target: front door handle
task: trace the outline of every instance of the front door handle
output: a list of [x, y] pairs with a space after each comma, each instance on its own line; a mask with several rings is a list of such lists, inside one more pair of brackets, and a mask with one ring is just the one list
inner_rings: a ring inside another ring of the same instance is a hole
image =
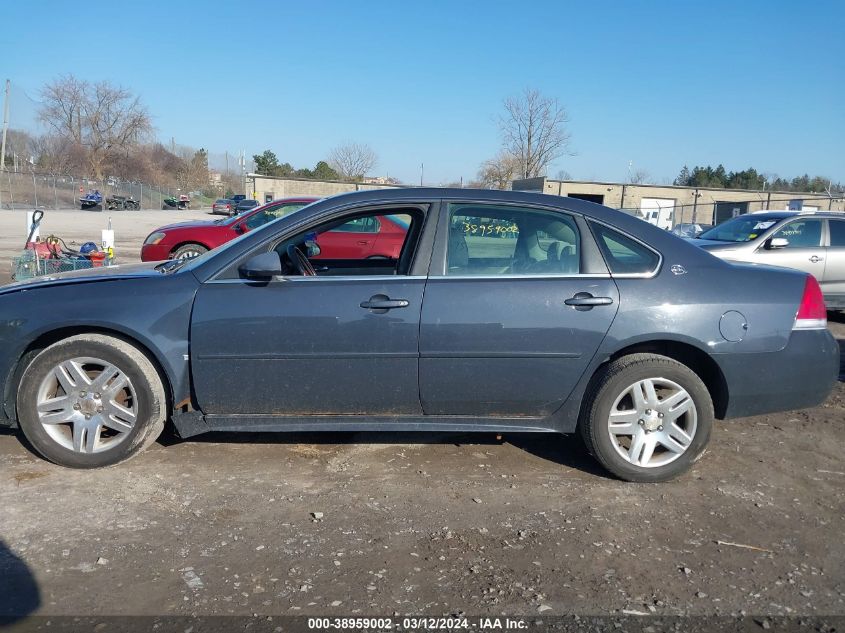
[[404, 299], [391, 299], [386, 295], [378, 294], [373, 296], [368, 300], [360, 303], [360, 307], [371, 311], [377, 314], [382, 314], [391, 309], [404, 308], [409, 305], [409, 301]]
[[813, 263], [817, 263], [824, 260], [824, 258], [814, 255], [809, 258], [809, 261]]
[[572, 306], [577, 310], [581, 311], [590, 310], [596, 306], [605, 305], [609, 305], [613, 303], [613, 299], [609, 297], [596, 297], [589, 293], [585, 292], [581, 292], [576, 294], [563, 302], [567, 305]]

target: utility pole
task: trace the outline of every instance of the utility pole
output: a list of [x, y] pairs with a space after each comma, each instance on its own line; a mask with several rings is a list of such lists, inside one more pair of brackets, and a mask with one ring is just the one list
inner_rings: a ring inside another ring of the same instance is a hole
[[420, 168], [421, 169], [420, 174], [420, 185], [422, 188], [423, 184], [424, 169], [424, 165], [422, 162]]
[[10, 80], [7, 78], [5, 86], [4, 112], [2, 136], [2, 145], [0, 148], [0, 171], [5, 171], [5, 161], [6, 145], [9, 116], [9, 104]]

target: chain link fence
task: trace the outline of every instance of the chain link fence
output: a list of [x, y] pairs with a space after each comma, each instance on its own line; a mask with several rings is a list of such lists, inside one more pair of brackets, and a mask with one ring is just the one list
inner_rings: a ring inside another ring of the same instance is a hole
[[170, 197], [177, 197], [185, 192], [173, 187], [112, 179], [107, 179], [99, 181], [91, 179], [38, 173], [33, 170], [28, 172], [0, 171], [0, 209], [80, 209], [79, 199], [94, 189], [101, 193], [104, 201], [115, 196], [130, 197], [139, 202], [141, 210], [164, 209], [164, 200]]

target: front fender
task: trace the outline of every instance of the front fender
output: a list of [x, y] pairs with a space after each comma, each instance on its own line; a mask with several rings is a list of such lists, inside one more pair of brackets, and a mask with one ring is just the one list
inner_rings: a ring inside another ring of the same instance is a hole
[[33, 287], [0, 296], [0, 377], [2, 381], [3, 413], [10, 422], [16, 419], [15, 403], [16, 385], [14, 380], [19, 362], [26, 352], [34, 347], [86, 331], [110, 332], [132, 341], [149, 351], [164, 372], [174, 403], [190, 397], [189, 344], [190, 315], [198, 283], [192, 274], [177, 274], [172, 276], [115, 280], [106, 278], [88, 283]]

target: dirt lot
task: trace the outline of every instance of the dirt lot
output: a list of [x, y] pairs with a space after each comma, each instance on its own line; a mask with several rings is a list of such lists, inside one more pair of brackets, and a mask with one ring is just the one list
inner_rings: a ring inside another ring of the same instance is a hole
[[[179, 440], [169, 435], [137, 459], [116, 468], [89, 472], [61, 469], [33, 455], [15, 433], [0, 433], [0, 614], [268, 614], [291, 615], [494, 614], [664, 614], [845, 615], [845, 383], [840, 382], [828, 401], [816, 409], [717, 423], [710, 450], [689, 474], [674, 483], [636, 486], [608, 478], [584, 453], [577, 439], [542, 436], [388, 435], [334, 434], [326, 436], [228, 435]], [[141, 238], [158, 224], [203, 213], [113, 213], [120, 259], [136, 258]], [[97, 235], [108, 214], [48, 213], [42, 234], [52, 232], [81, 241]], [[22, 238], [23, 217], [0, 212], [0, 265], [4, 266]], [[830, 327], [845, 344], [845, 318]]]

